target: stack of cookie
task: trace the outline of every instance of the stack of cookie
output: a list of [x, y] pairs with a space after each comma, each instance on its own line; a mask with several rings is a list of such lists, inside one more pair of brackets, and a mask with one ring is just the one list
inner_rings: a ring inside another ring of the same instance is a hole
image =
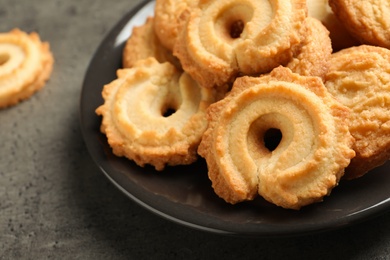
[[[359, 177], [390, 159], [390, 94], [390, 50], [386, 49], [390, 36], [376, 37], [386, 39], [384, 44], [356, 35], [356, 29], [347, 28], [352, 22], [345, 23], [350, 45], [339, 45], [335, 53], [334, 27], [328, 27], [323, 14], [328, 13], [343, 19], [353, 3], [359, 9], [389, 8], [376, 1], [360, 1], [336, 0], [328, 2], [297, 0], [228, 0], [198, 1], [156, 0], [154, 16], [147, 19], [144, 25], [135, 28], [123, 51], [123, 68], [118, 71], [118, 78], [103, 88], [104, 103], [95, 112], [103, 117], [101, 128], [116, 155], [127, 157], [141, 166], [149, 164], [162, 171], [165, 167], [193, 163], [199, 155], [206, 159], [213, 187], [217, 195], [232, 204], [253, 199], [258, 195], [281, 207], [295, 209], [322, 200], [339, 182], [342, 177], [351, 179]], [[373, 17], [378, 21], [386, 17]]]

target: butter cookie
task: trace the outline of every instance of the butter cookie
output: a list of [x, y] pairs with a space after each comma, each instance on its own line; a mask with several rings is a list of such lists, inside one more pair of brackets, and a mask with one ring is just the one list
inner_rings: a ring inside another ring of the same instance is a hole
[[213, 188], [218, 196], [232, 204], [253, 199], [259, 194], [267, 200], [284, 208], [297, 209], [309, 204], [320, 201], [337, 185], [351, 159], [355, 154], [351, 148], [353, 139], [348, 130], [346, 119], [349, 112], [347, 108], [339, 103], [329, 94], [320, 78], [316, 77], [305, 77], [291, 72], [288, 68], [278, 67], [268, 75], [260, 77], [242, 77], [237, 79], [227, 97], [211, 105], [208, 110], [209, 126], [204, 135], [198, 150], [199, 154], [206, 159]]
[[351, 109], [351, 115], [349, 119], [349, 129], [356, 141], [354, 147], [357, 156], [352, 160], [350, 165], [346, 171], [345, 178], [350, 179], [360, 177], [372, 169], [386, 162], [390, 157], [390, 50], [385, 48], [367, 45], [362, 45], [342, 50], [336, 53], [332, 54], [331, 63], [325, 84], [330, 93], [336, 97], [340, 102]]
[[153, 25], [155, 20], [153, 17], [148, 17], [145, 23], [140, 26], [134, 27], [132, 33], [126, 43], [123, 51], [122, 58], [123, 68], [129, 68], [133, 67], [136, 62], [150, 57], [154, 57], [158, 61], [161, 63], [165, 62], [169, 62], [173, 64], [178, 68], [182, 67], [181, 66], [178, 60], [173, 56], [172, 52], [161, 45], [161, 43], [155, 34], [154, 27]]
[[174, 45], [176, 41], [178, 35], [181, 28], [180, 23], [180, 17], [182, 13], [186, 10], [195, 6], [198, 1], [196, 0], [156, 0], [155, 5], [155, 18], [154, 29], [157, 36], [163, 46], [168, 50], [173, 51]]
[[324, 78], [329, 66], [329, 62], [332, 52], [332, 44], [329, 36], [329, 32], [321, 22], [314, 18], [308, 17], [302, 30], [302, 39], [300, 44], [293, 47], [293, 58], [287, 65], [292, 71], [304, 76], [316, 76]]
[[268, 72], [279, 65], [288, 63], [292, 56], [291, 47], [300, 42], [300, 30], [307, 15], [306, 0], [268, 0], [264, 1], [248, 0], [220, 0], [216, 1], [204, 0], [199, 1], [198, 5], [185, 12], [181, 15], [183, 26], [178, 35], [174, 49], [174, 55], [178, 57], [184, 69], [197, 81], [204, 86], [210, 88], [232, 82], [237, 75], [255, 75]]
[[29, 34], [18, 29], [14, 29], [10, 32], [0, 33], [0, 108], [2, 108], [14, 105], [21, 101], [30, 97], [34, 93], [43, 87], [51, 75], [54, 59], [49, 47], [49, 43], [41, 41], [39, 35], [34, 32]]
[[333, 11], [340, 21], [342, 21], [345, 27], [350, 33], [362, 43], [367, 44], [390, 48], [390, 2], [387, 0], [366, 0], [362, 1], [352, 0], [329, 0], [329, 3]]
[[114, 154], [118, 156], [124, 156], [141, 166], [148, 164], [153, 165], [156, 170], [163, 170], [166, 165], [183, 165], [190, 164], [197, 160], [197, 148], [207, 126], [206, 109], [215, 99], [213, 90], [202, 88], [189, 75], [178, 70], [169, 63], [158, 63], [156, 59], [152, 57], [138, 62], [131, 69], [121, 69], [117, 71], [118, 78], [104, 86], [102, 93], [105, 103], [96, 109], [96, 113], [102, 117], [101, 131], [106, 134], [108, 142], [112, 149]]

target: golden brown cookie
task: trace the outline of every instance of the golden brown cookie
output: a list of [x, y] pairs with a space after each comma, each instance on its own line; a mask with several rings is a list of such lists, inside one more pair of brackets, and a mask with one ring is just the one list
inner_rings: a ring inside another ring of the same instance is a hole
[[114, 154], [118, 156], [124, 156], [142, 166], [149, 164], [154, 166], [158, 170], [163, 170], [166, 165], [184, 165], [193, 163], [197, 158], [197, 147], [207, 126], [206, 109], [214, 101], [214, 91], [201, 87], [186, 74], [178, 70], [169, 63], [158, 63], [154, 57], [137, 62], [131, 69], [122, 69], [117, 72], [118, 78], [105, 86], [102, 93], [105, 103], [96, 109], [96, 113], [102, 117], [101, 131], [106, 134], [108, 142], [112, 149]]
[[350, 108], [352, 112], [349, 121], [349, 128], [351, 133], [356, 140], [354, 147], [356, 154], [356, 158], [352, 159], [351, 164], [346, 171], [345, 178], [350, 179], [360, 177], [372, 169], [386, 162], [390, 157], [390, 50], [385, 48], [366, 45], [348, 48], [333, 54], [329, 71], [326, 77], [326, 86], [332, 95], [334, 95], [341, 103]]
[[334, 13], [344, 25], [349, 32], [362, 43], [390, 48], [390, 2], [387, 0], [343, 0], [329, 0], [329, 3]]
[[156, 58], [161, 63], [165, 62], [169, 62], [173, 64], [178, 68], [182, 67], [181, 66], [178, 60], [173, 55], [171, 51], [162, 46], [160, 42], [156, 36], [154, 30], [154, 17], [148, 17], [146, 21], [143, 25], [133, 28], [132, 34], [126, 42], [123, 52], [123, 57], [122, 62], [124, 68], [129, 68], [133, 67], [136, 62], [140, 60], [152, 57]]
[[329, 5], [329, 0], [307, 0], [308, 12], [308, 16], [315, 18], [322, 22], [324, 26], [328, 29], [330, 38], [331, 38], [333, 51], [337, 51], [346, 48], [358, 45], [360, 45], [359, 41], [352, 36], [346, 29], [342, 22], [336, 17]]
[[226, 98], [211, 105], [208, 110], [209, 126], [204, 135], [198, 150], [199, 154], [206, 159], [213, 188], [219, 196], [231, 204], [253, 199], [259, 194], [269, 201], [284, 208], [296, 209], [321, 200], [336, 186], [350, 160], [355, 154], [351, 147], [354, 140], [349, 133], [346, 121], [348, 109], [336, 101], [327, 91], [319, 77], [305, 77], [293, 73], [288, 68], [280, 67], [273, 70], [270, 75], [259, 77], [243, 77], [236, 80], [232, 90]]
[[197, 81], [202, 85], [209, 88], [223, 85], [234, 80], [237, 74], [250, 75], [268, 72], [281, 64], [286, 64], [292, 57], [291, 47], [300, 42], [299, 32], [307, 15], [306, 0], [277, 0], [273, 1], [239, 0], [220, 0], [216, 1], [206, 0], [200, 1], [197, 6], [182, 14], [183, 27], [178, 36], [174, 49], [174, 53], [179, 59], [184, 69]]
[[197, 4], [197, 0], [192, 1], [190, 0], [156, 0], [155, 5], [155, 21], [154, 26], [155, 32], [162, 45], [168, 50], [172, 51], [178, 34], [180, 30], [180, 17], [183, 12], [187, 9], [191, 8]]
[[28, 34], [18, 29], [15, 29], [9, 32], [0, 33], [0, 108], [8, 107], [30, 97], [34, 93], [43, 87], [51, 75], [54, 59], [49, 47], [49, 43], [45, 42], [41, 42], [39, 35], [35, 32]]
[[323, 78], [327, 72], [329, 66], [329, 62], [332, 52], [332, 46], [328, 31], [324, 25], [318, 20], [314, 18], [309, 17], [305, 20], [305, 24], [302, 30], [302, 39], [300, 44], [293, 47], [293, 58], [287, 65], [292, 71], [304, 76], [317, 76]]

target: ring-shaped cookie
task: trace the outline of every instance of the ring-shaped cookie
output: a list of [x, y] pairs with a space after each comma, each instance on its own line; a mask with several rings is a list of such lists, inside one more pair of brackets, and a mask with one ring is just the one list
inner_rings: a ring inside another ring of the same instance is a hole
[[51, 73], [54, 60], [52, 54], [49, 49], [49, 44], [41, 41], [37, 33], [32, 33], [28, 34], [18, 29], [5, 33], [0, 33], [0, 108], [11, 106], [26, 98], [30, 97], [33, 93], [43, 87], [46, 81], [49, 77]]
[[237, 74], [251, 75], [268, 72], [278, 65], [286, 63], [291, 57], [290, 47], [299, 42], [299, 32], [306, 15], [306, 6], [304, 0], [266, 0], [262, 1], [248, 0], [226, 0], [212, 1], [207, 0], [199, 2], [198, 6], [181, 15], [185, 21], [183, 28], [178, 36], [174, 49], [174, 53], [180, 60], [184, 69], [196, 80], [207, 87], [221, 86], [234, 79]]
[[257, 78], [245, 77], [237, 79], [230, 94], [224, 99], [210, 106], [208, 114], [210, 123], [199, 147], [198, 153], [206, 159], [209, 169], [209, 175], [215, 192], [228, 203], [235, 203], [253, 199], [259, 194], [267, 200], [284, 208], [298, 209], [303, 206], [319, 201], [335, 187], [354, 154], [351, 148], [353, 141], [345, 121], [348, 110], [332, 98], [318, 77], [302, 77], [285, 68], [276, 68], [270, 75]]
[[207, 126], [206, 109], [214, 101], [214, 91], [201, 87], [187, 74], [177, 70], [171, 63], [158, 63], [154, 57], [137, 62], [131, 69], [122, 69], [117, 72], [118, 78], [105, 86], [102, 93], [105, 103], [96, 109], [96, 113], [102, 117], [101, 131], [106, 134], [109, 144], [112, 148], [114, 154], [118, 156], [124, 156], [142, 166], [149, 164], [154, 166], [156, 170], [163, 170], [166, 165], [183, 165], [193, 163], [197, 158], [197, 148]]

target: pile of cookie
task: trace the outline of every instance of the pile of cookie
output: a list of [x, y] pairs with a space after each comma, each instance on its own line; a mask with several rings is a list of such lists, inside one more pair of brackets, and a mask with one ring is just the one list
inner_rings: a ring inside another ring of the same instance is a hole
[[[102, 118], [101, 130], [105, 135], [116, 156], [125, 156], [140, 166], [151, 165], [162, 171], [166, 166], [187, 165], [197, 160], [199, 155], [206, 160], [211, 181], [216, 194], [226, 201], [233, 204], [260, 196], [281, 207], [295, 209], [320, 201], [338, 184], [341, 178], [355, 179], [390, 159], [390, 49], [390, 38], [386, 29], [377, 33], [379, 19], [371, 10], [382, 7], [385, 15], [389, 7], [376, 1], [331, 0], [327, 1], [301, 0], [226, 0], [200, 1], [156, 0], [154, 16], [147, 18], [144, 25], [134, 28], [123, 50], [123, 68], [117, 70], [117, 78], [103, 88], [104, 103], [95, 110]], [[331, 17], [349, 22], [336, 25]], [[346, 39], [339, 42], [341, 35]]]

